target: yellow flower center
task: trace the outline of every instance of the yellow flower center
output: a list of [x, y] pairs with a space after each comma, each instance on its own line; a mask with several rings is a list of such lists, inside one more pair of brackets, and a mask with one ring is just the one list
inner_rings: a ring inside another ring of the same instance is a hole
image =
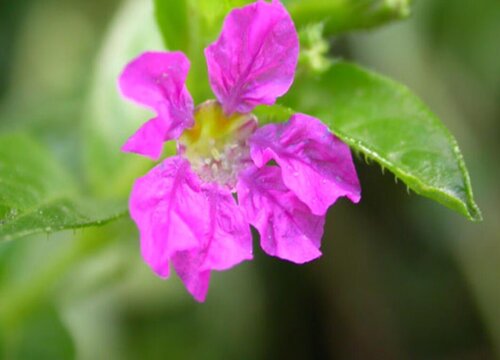
[[235, 184], [237, 172], [241, 169], [245, 162], [249, 161], [249, 151], [246, 139], [257, 129], [257, 120], [254, 115], [236, 113], [226, 117], [220, 104], [214, 100], [210, 100], [196, 107], [194, 115], [195, 124], [191, 129], [187, 129], [179, 139], [179, 152], [189, 160], [193, 169], [206, 181], [215, 181], [232, 188]]

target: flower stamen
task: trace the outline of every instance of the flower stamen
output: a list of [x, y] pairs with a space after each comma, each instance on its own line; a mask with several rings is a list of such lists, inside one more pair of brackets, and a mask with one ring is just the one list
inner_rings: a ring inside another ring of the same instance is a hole
[[190, 161], [194, 171], [205, 181], [214, 181], [231, 189], [234, 188], [238, 171], [250, 160], [247, 140], [257, 128], [257, 118], [252, 114], [243, 114], [235, 113], [230, 116], [226, 116], [219, 102], [212, 99], [203, 103], [196, 108], [194, 114], [195, 124], [191, 129], [187, 129], [179, 139], [178, 143], [179, 153]]

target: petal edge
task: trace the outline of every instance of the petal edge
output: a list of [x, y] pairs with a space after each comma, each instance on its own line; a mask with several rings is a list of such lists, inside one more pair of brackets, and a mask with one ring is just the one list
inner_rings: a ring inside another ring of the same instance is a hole
[[[193, 113], [194, 107], [192, 98], [185, 84], [190, 65], [189, 61], [182, 52], [145, 52], [128, 63], [120, 75], [118, 82], [119, 88], [123, 96], [141, 105], [151, 109], [156, 113], [157, 117], [144, 124], [124, 146], [125, 150], [152, 157], [151, 154], [162, 153], [158, 148], [158, 141], [165, 141], [178, 138], [184, 129], [194, 125]], [[151, 149], [147, 149], [147, 142], [140, 145], [139, 150], [135, 151], [136, 146], [140, 139], [145, 136], [156, 140]], [[150, 133], [156, 129], [160, 130], [156, 136]]]
[[356, 204], [360, 199], [360, 187], [349, 147], [334, 136], [324, 124], [316, 118], [303, 114], [298, 113], [293, 115], [288, 122], [279, 124], [268, 124], [258, 129], [250, 139], [251, 156], [254, 162], [258, 167], [262, 167], [271, 159], [275, 160], [281, 168], [283, 180], [286, 186], [295, 193], [300, 200], [308, 205], [313, 213], [319, 215], [325, 214], [329, 207], [340, 197], [345, 196]]
[[271, 105], [275, 103], [277, 97], [284, 95], [290, 87], [293, 81], [298, 57], [299, 47], [298, 36], [292, 20], [284, 6], [278, 0], [271, 3], [260, 1], [231, 11], [224, 21], [223, 29], [219, 38], [205, 49], [210, 83], [217, 98], [223, 105], [226, 115], [234, 112], [245, 113], [251, 112], [256, 105]]
[[311, 261], [321, 256], [320, 248], [321, 238], [323, 234], [324, 216], [319, 216], [312, 214], [308, 207], [303, 203], [283, 184], [279, 168], [274, 166], [267, 166], [259, 169], [252, 166], [241, 173], [237, 187], [238, 197], [240, 204], [245, 210], [250, 223], [257, 228], [260, 234], [261, 247], [269, 255], [300, 264]]

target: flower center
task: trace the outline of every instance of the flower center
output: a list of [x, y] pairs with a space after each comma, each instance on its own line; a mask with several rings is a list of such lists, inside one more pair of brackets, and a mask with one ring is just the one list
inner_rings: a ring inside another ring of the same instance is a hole
[[195, 125], [190, 129], [185, 130], [178, 143], [179, 153], [187, 158], [190, 162], [192, 167], [204, 181], [214, 181], [233, 189], [235, 185], [238, 172], [250, 159], [247, 139], [257, 128], [257, 118], [252, 114], [245, 114], [235, 113], [228, 117], [224, 115], [221, 105], [216, 100], [209, 100], [196, 107], [194, 115]]

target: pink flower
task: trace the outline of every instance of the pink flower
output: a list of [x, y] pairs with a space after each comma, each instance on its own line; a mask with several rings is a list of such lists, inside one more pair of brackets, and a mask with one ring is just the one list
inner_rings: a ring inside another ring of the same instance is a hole
[[124, 96], [152, 109], [158, 115], [144, 124], [124, 145], [122, 150], [160, 159], [164, 141], [177, 139], [178, 154], [163, 161], [135, 183], [130, 198], [130, 212], [140, 231], [142, 257], [158, 276], [168, 278], [171, 264], [191, 294], [200, 302], [206, 298], [211, 270], [224, 270], [252, 257], [251, 223], [259, 232], [261, 246], [267, 254], [300, 264], [321, 256], [320, 245], [327, 208], [344, 195], [354, 202], [360, 200], [360, 188], [349, 148], [334, 136], [319, 120], [305, 114], [294, 114], [287, 123], [266, 125], [258, 128], [258, 119], [250, 112], [259, 104], [273, 105], [276, 99], [286, 93], [293, 82], [299, 49], [297, 33], [289, 15], [280, 1], [258, 1], [245, 7], [233, 10], [226, 19], [219, 39], [205, 49], [211, 87], [217, 98], [195, 107], [185, 84], [190, 62], [181, 52], [146, 52], [128, 64], [119, 79], [119, 86]]

